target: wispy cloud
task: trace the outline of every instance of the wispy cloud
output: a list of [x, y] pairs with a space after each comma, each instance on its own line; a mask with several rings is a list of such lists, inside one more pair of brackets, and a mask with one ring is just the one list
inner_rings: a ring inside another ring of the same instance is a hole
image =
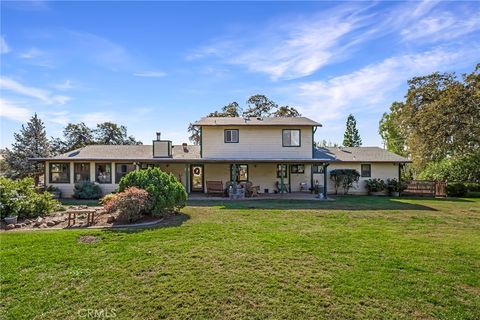
[[50, 86], [58, 90], [65, 91], [73, 89], [77, 87], [78, 86], [74, 85], [72, 81], [67, 79], [67, 80], [63, 81], [65, 82], [57, 83]]
[[20, 58], [25, 59], [30, 59], [38, 57], [43, 55], [44, 53], [44, 52], [36, 48], [32, 48], [28, 50], [21, 53], [20, 54]]
[[370, 110], [385, 110], [393, 100], [394, 93], [412, 77], [419, 74], [428, 74], [446, 66], [465, 66], [475, 61], [477, 52], [480, 48], [479, 44], [473, 44], [471, 48], [445, 49], [439, 48], [431, 51], [415, 54], [396, 56], [386, 59], [379, 63], [369, 65], [354, 72], [322, 81], [304, 82], [294, 86], [290, 89], [297, 94], [298, 104], [302, 106], [301, 110], [306, 115], [322, 121], [343, 118], [346, 113], [358, 111], [366, 112]]
[[83, 122], [89, 126], [96, 126], [96, 124], [109, 121], [115, 121], [115, 116], [113, 113], [107, 112], [89, 112], [78, 116], [78, 120], [79, 122]]
[[134, 76], [141, 77], [163, 77], [167, 75], [167, 73], [160, 71], [143, 71], [141, 72], [137, 72], [133, 74]]
[[53, 93], [47, 90], [39, 88], [27, 86], [7, 77], [2, 76], [0, 79], [0, 89], [3, 90], [37, 99], [45, 103], [50, 104], [58, 104], [62, 105], [69, 101], [71, 98], [67, 96], [53, 94]]
[[11, 50], [3, 36], [0, 36], [0, 54], [5, 54], [11, 51]]
[[31, 115], [32, 115], [32, 111], [27, 108], [19, 106], [18, 104], [12, 101], [1, 98], [0, 99], [0, 117], [2, 117], [16, 121], [23, 122], [27, 122]]

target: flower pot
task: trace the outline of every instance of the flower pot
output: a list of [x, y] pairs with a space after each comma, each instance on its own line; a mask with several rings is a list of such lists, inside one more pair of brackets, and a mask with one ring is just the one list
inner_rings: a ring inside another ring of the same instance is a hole
[[4, 218], [4, 222], [5, 221], [7, 225], [10, 224], [16, 224], [17, 222], [17, 216], [8, 216]]
[[396, 191], [395, 193], [395, 191], [390, 194], [394, 197], [399, 197], [400, 196], [400, 192]]
[[370, 192], [370, 195], [375, 196], [384, 196], [385, 194], [385, 192], [381, 191], [378, 191], [374, 192]]

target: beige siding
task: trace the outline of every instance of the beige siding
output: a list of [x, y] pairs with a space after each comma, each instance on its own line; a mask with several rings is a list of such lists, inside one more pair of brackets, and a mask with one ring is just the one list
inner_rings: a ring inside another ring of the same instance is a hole
[[185, 164], [180, 164], [174, 163], [176, 164], [162, 164], [159, 166], [162, 171], [173, 174], [177, 179], [179, 181], [186, 187], [186, 182], [187, 176]]
[[[398, 179], [398, 164], [392, 163], [371, 163], [371, 177], [360, 177], [358, 184], [354, 184], [354, 188], [349, 191], [349, 194], [367, 194], [367, 190], [365, 186], [365, 181], [369, 179], [378, 178], [385, 180], [394, 178]], [[361, 170], [361, 163], [333, 163], [328, 166], [327, 172], [336, 169], [356, 169], [360, 174]], [[328, 194], [334, 194], [335, 191], [333, 183], [329, 178], [329, 174], [327, 177]], [[323, 187], [323, 174], [314, 174], [314, 180], [318, 180]], [[341, 194], [343, 193], [343, 189], [340, 187], [338, 192]]]
[[[226, 158], [247, 159], [256, 158], [260, 159], [275, 158], [284, 158], [303, 159], [312, 157], [312, 127], [305, 126], [299, 127], [291, 127], [291, 128], [276, 126], [259, 126], [245, 127], [223, 126], [215, 127], [207, 126], [202, 128], [202, 149], [203, 157], [208, 158]], [[282, 147], [282, 129], [301, 129], [301, 147]], [[224, 143], [224, 129], [239, 129], [239, 143]]]

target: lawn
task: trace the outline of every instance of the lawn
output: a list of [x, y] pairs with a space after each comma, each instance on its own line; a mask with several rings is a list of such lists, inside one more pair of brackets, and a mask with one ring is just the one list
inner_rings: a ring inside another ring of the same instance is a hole
[[282, 201], [190, 202], [180, 215], [165, 221], [165, 227], [153, 229], [100, 231], [88, 230], [13, 232], [1, 234], [1, 319], [74, 319], [92, 317], [102, 313], [119, 319], [198, 318], [255, 318], [320, 319], [373, 318], [408, 319], [414, 318], [480, 319], [480, 199], [400, 199], [364, 197], [343, 197], [334, 202], [306, 201]]

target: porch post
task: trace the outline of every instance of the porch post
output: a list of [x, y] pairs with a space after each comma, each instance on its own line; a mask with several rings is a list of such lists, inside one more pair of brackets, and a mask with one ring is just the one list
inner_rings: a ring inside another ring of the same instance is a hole
[[280, 193], [283, 194], [284, 192], [285, 185], [284, 182], [284, 173], [282, 169], [284, 168], [284, 164], [280, 164], [280, 178], [281, 182], [280, 189]]
[[324, 189], [323, 191], [325, 192], [323, 192], [325, 200], [327, 197], [327, 189], [328, 191], [327, 184], [327, 167], [330, 165], [329, 164], [325, 164], [325, 163], [323, 164], [324, 180]]
[[185, 185], [187, 193], [190, 193], [190, 164], [185, 164], [185, 170], [186, 172], [185, 176], [186, 178]]
[[287, 167], [286, 170], [287, 168], [288, 182], [289, 188], [288, 192], [291, 193], [291, 181], [290, 168], [290, 164], [287, 164], [286, 167]]

